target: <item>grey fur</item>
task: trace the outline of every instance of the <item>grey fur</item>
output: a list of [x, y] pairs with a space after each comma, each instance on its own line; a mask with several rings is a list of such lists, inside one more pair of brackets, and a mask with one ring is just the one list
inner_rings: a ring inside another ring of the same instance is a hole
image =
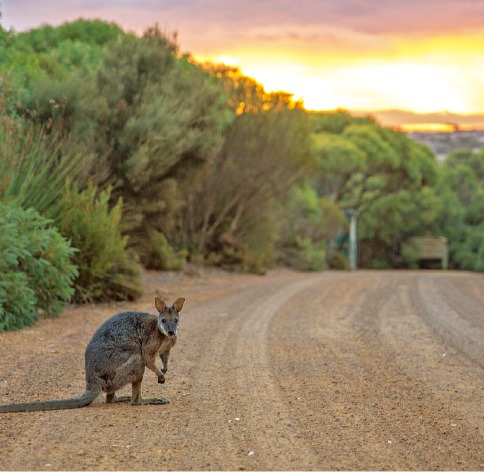
[[[144, 312], [123, 312], [115, 315], [103, 323], [94, 334], [85, 351], [86, 389], [82, 396], [68, 399], [5, 405], [0, 405], [0, 412], [15, 412], [78, 408], [88, 405], [94, 401], [102, 392], [106, 392], [106, 403], [130, 401], [132, 405], [170, 403], [164, 398], [141, 399], [141, 384], [146, 366], [157, 374], [159, 384], [164, 382], [167, 369], [170, 350], [176, 344], [179, 314], [183, 306], [184, 298], [177, 299], [171, 308], [162, 300], [156, 296], [155, 305], [159, 313], [157, 317]], [[116, 397], [115, 392], [129, 383], [132, 383], [132, 397]], [[160, 355], [164, 369], [159, 369], [155, 361]]]

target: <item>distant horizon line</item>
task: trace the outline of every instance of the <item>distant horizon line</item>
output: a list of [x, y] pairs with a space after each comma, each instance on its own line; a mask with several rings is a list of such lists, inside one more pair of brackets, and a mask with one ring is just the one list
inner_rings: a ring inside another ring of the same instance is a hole
[[383, 126], [396, 128], [406, 132], [442, 132], [465, 131], [480, 131], [484, 130], [484, 113], [475, 113], [469, 114], [450, 112], [446, 110], [435, 112], [427, 112], [421, 113], [403, 109], [393, 108], [374, 110], [354, 110], [343, 108], [338, 108], [330, 110], [308, 110], [309, 112], [320, 113], [342, 111], [358, 117], [370, 116], [374, 118]]

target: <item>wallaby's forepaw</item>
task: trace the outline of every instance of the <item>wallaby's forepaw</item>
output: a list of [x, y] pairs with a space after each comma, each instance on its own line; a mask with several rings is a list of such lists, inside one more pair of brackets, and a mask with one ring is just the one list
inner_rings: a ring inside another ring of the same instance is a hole
[[158, 383], [163, 384], [165, 383], [165, 379], [164, 374], [163, 376], [159, 376], [158, 379]]
[[163, 372], [161, 373], [166, 374], [167, 370], [167, 367], [166, 369], [165, 367], [160, 370]]

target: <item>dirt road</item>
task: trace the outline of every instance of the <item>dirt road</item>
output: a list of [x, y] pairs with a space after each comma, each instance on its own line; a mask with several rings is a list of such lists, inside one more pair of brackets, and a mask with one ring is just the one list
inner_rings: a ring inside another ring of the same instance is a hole
[[166, 384], [161, 386], [151, 371], [145, 372], [144, 396], [164, 395], [172, 401], [169, 405], [133, 407], [128, 404], [105, 405], [100, 399], [87, 408], [75, 410], [5, 414], [0, 415], [0, 468], [12, 470], [144, 470], [175, 469], [194, 470], [316, 470], [343, 469], [482, 470], [484, 465], [483, 416], [484, 328], [484, 275], [446, 272], [376, 272], [303, 274], [278, 270], [265, 276], [229, 275], [209, 271], [197, 277], [152, 273], [145, 274], [146, 295], [138, 303], [69, 307], [59, 320], [42, 320], [37, 326], [19, 332], [0, 335], [0, 403], [7, 403], [76, 396], [84, 391], [83, 351], [94, 330], [114, 312], [135, 308], [154, 312], [153, 297], [159, 293], [171, 302], [178, 296], [186, 296], [177, 346], [173, 349]]

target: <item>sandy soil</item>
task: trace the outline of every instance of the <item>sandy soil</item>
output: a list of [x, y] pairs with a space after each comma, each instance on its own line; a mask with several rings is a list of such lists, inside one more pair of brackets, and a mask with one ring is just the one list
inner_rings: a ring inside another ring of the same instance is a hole
[[198, 275], [145, 273], [145, 296], [136, 303], [69, 307], [59, 319], [41, 320], [35, 327], [0, 335], [0, 403], [7, 403], [72, 397], [84, 392], [84, 349], [96, 328], [113, 313], [133, 308], [154, 312], [153, 297], [159, 293], [171, 302], [178, 296], [186, 297], [177, 346], [173, 349], [166, 384], [160, 386], [151, 370], [146, 372], [143, 387], [144, 396], [167, 396], [171, 404], [134, 407], [128, 404], [104, 404], [101, 398], [88, 407], [74, 410], [0, 414], [0, 468], [4, 470], [306, 470], [354, 469], [381, 470], [482, 470], [484, 465], [483, 416], [484, 318], [484, 274], [441, 272], [375, 272], [303, 274], [279, 269], [265, 276], [233, 275], [203, 269]]

